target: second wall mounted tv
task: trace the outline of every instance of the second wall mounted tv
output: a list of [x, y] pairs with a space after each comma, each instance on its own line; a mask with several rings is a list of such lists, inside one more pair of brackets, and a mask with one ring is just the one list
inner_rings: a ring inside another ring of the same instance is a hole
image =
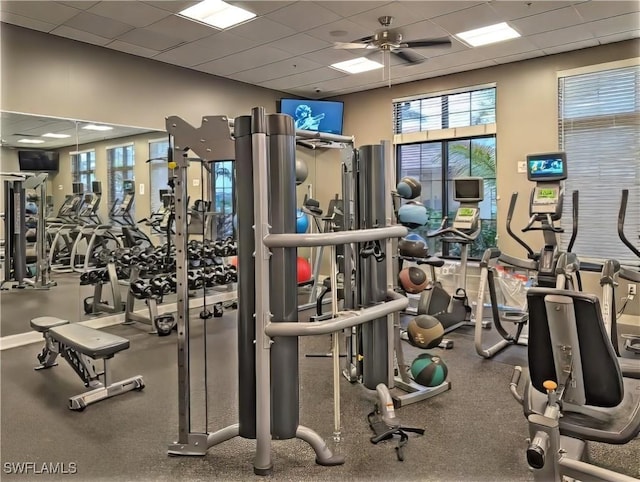
[[296, 129], [304, 130], [308, 130], [341, 135], [343, 126], [343, 103], [338, 101], [312, 100], [284, 98], [280, 100], [279, 112], [287, 114], [293, 117]]

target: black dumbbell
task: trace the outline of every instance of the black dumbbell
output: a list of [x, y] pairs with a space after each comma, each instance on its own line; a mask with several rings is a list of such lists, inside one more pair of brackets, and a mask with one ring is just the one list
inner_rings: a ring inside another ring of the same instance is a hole
[[149, 299], [152, 295], [152, 291], [151, 287], [145, 280], [141, 279], [136, 279], [130, 283], [130, 289], [134, 296], [139, 299]]

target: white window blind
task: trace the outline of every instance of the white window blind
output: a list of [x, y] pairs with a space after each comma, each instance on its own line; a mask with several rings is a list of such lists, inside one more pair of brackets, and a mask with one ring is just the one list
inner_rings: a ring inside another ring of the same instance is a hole
[[93, 181], [95, 181], [95, 164], [96, 160], [95, 155], [95, 150], [88, 150], [90, 151], [73, 152], [71, 155], [72, 178], [74, 183], [79, 182], [83, 183], [84, 191], [91, 191]]
[[[110, 205], [122, 202], [125, 194], [124, 189], [124, 181], [134, 181], [134, 148], [133, 144], [126, 145], [107, 148], [108, 174], [109, 196]], [[131, 215], [133, 216], [134, 207], [131, 207]]]
[[[622, 262], [637, 262], [633, 254], [620, 240], [617, 233], [617, 219], [623, 188], [630, 191], [625, 222], [625, 232], [633, 244], [638, 245], [640, 229], [640, 67], [630, 66], [559, 78], [559, 144], [561, 149], [566, 152], [568, 161], [568, 178], [565, 185], [566, 193], [565, 199], [569, 200], [573, 190], [579, 190], [579, 230], [574, 251], [584, 257], [600, 259], [616, 259]], [[565, 226], [570, 226], [571, 212], [571, 201], [565, 202], [563, 217]], [[563, 247], [567, 245], [572, 230], [568, 229], [562, 236]]]
[[168, 189], [169, 169], [167, 164], [168, 160], [167, 157], [168, 153], [169, 143], [167, 139], [149, 141], [149, 159], [154, 160], [149, 163], [149, 170], [150, 181], [149, 186], [151, 206], [151, 212], [154, 213], [159, 211], [163, 204], [160, 194], [160, 190]]

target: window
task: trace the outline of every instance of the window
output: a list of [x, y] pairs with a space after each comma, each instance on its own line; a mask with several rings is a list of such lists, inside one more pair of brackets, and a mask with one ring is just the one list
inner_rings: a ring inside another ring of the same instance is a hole
[[[110, 204], [119, 203], [124, 199], [124, 181], [129, 180], [134, 181], [134, 148], [133, 144], [126, 145], [107, 148], [109, 195]], [[134, 207], [131, 208], [131, 216], [133, 216]]]
[[[569, 199], [574, 189], [579, 191], [580, 214], [577, 239], [573, 250], [581, 256], [599, 259], [616, 259], [622, 262], [637, 262], [630, 250], [617, 237], [617, 217], [623, 188], [630, 191], [625, 222], [625, 233], [632, 242], [637, 243], [640, 230], [640, 118], [640, 68], [637, 64], [568, 75], [559, 74], [559, 146], [567, 154], [568, 178], [565, 184], [565, 199]], [[571, 202], [565, 202], [563, 215], [565, 227], [571, 225]], [[560, 238], [565, 248], [571, 234], [570, 226]]]
[[[464, 92], [451, 92], [425, 97], [394, 101], [394, 120], [398, 178], [411, 175], [422, 183], [421, 201], [429, 211], [429, 224], [415, 231], [424, 236], [430, 230], [438, 228], [444, 216], [452, 220], [459, 204], [453, 200], [453, 179], [468, 176], [484, 178], [484, 201], [480, 203], [481, 234], [469, 250], [469, 257], [479, 258], [487, 247], [496, 246], [496, 162], [495, 107], [496, 87], [484, 87]], [[460, 256], [460, 246], [456, 244], [443, 244], [443, 255], [455, 257]], [[436, 239], [427, 239], [431, 253], [440, 251], [441, 243]], [[420, 137], [404, 136], [412, 133], [418, 133]]]
[[72, 178], [74, 183], [79, 182], [83, 183], [84, 190], [89, 192], [92, 188], [92, 184], [95, 179], [95, 150], [88, 150], [90, 151], [71, 152], [71, 158]]
[[216, 217], [217, 221], [216, 230], [218, 238], [232, 237], [234, 234], [233, 224], [234, 208], [233, 202], [234, 194], [234, 163], [230, 161], [219, 161], [214, 163], [215, 181], [215, 211], [220, 214]]
[[149, 159], [154, 160], [148, 164], [150, 169], [149, 176], [150, 180], [149, 185], [151, 209], [152, 213], [158, 212], [163, 205], [163, 202], [160, 195], [160, 190], [168, 189], [169, 169], [167, 164], [168, 158], [169, 143], [167, 139], [149, 141]]

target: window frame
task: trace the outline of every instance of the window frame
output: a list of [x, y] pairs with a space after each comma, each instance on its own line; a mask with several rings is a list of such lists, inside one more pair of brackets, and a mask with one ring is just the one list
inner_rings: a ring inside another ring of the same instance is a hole
[[[71, 161], [72, 183], [83, 182], [85, 191], [92, 191], [92, 182], [96, 180], [96, 171], [95, 167], [96, 159], [96, 153], [95, 149], [85, 149], [87, 150], [73, 151], [70, 152]], [[90, 159], [84, 159], [85, 166], [81, 166], [83, 161], [81, 156], [92, 154], [94, 167], [92, 170], [90, 167]]]
[[[107, 172], [108, 190], [109, 202], [112, 207], [116, 201], [121, 202], [122, 199], [116, 197], [116, 193], [119, 191], [116, 187], [115, 182], [116, 173], [121, 172], [123, 173], [123, 179], [135, 181], [135, 142], [128, 142], [126, 143], [107, 146], [105, 149], [107, 164]], [[127, 165], [126, 156], [123, 156], [123, 166], [114, 166], [115, 159], [111, 153], [119, 149], [126, 149], [131, 148], [131, 164]], [[131, 171], [131, 178], [125, 177], [124, 173]], [[133, 218], [135, 207], [135, 203], [131, 209], [131, 215]]]

